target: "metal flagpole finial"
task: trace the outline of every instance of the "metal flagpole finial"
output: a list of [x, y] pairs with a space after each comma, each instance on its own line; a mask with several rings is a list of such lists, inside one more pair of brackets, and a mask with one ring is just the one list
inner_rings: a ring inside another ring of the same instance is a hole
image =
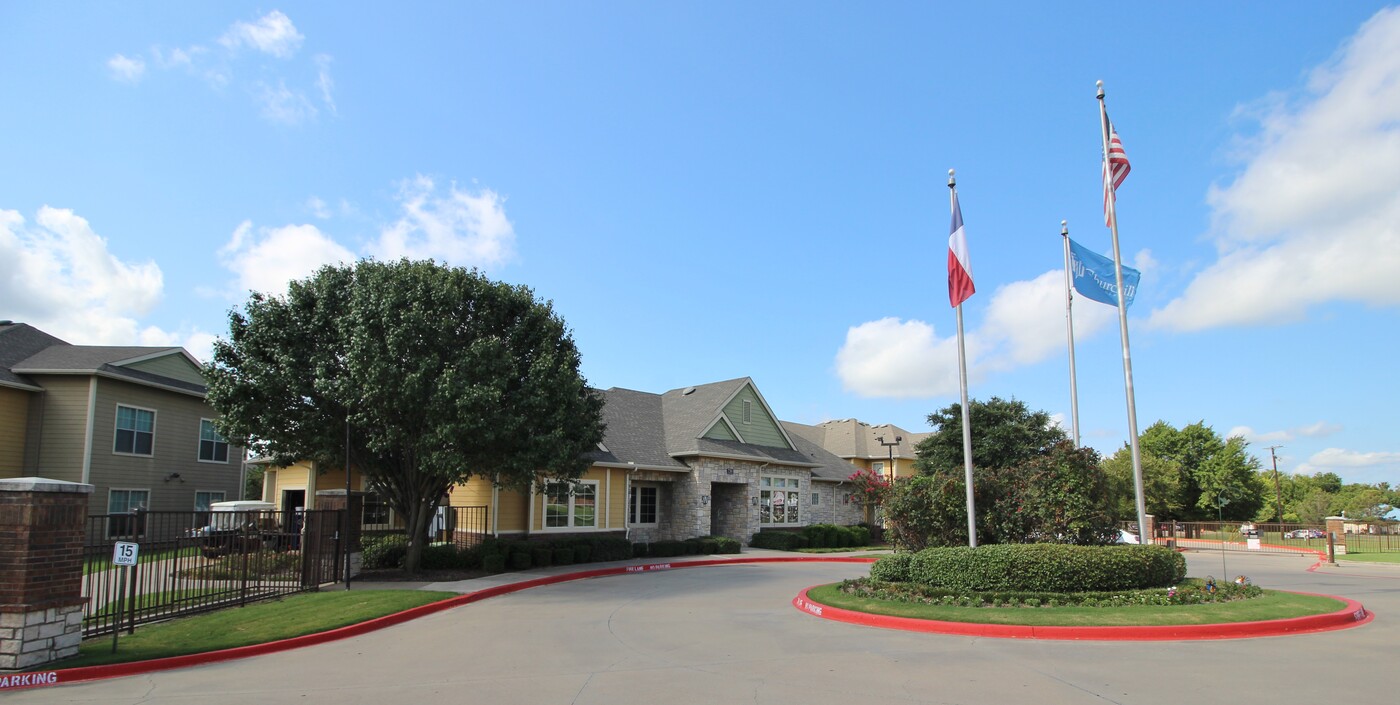
[[948, 171], [949, 178], [948, 181], [948, 185], [950, 188], [954, 187], [956, 183], [955, 174], [955, 170], [950, 168]]
[[1104, 89], [1104, 84], [1102, 80], [1096, 81], [1097, 93], [1097, 98], [1101, 100], [1105, 97]]
[[1067, 237], [1068, 235], [1067, 220], [1062, 220], [1061, 223], [1062, 228], [1061, 233], [1063, 237]]

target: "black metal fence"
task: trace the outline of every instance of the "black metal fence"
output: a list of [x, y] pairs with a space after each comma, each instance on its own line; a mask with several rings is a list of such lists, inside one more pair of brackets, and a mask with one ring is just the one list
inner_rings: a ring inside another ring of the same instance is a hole
[[[1325, 554], [1328, 546], [1325, 526], [1309, 524], [1285, 523], [1219, 522], [1176, 522], [1158, 520], [1152, 541], [1157, 544], [1205, 550], [1244, 551], [1263, 553], [1294, 554]], [[1136, 524], [1125, 524], [1125, 528], [1137, 534]]]
[[451, 543], [461, 548], [469, 548], [480, 544], [489, 534], [489, 506], [461, 506], [459, 507], [443, 507], [434, 519], [430, 531], [430, 537], [433, 542], [442, 542]]
[[[158, 620], [311, 590], [342, 575], [341, 511], [153, 512], [88, 516], [84, 556], [84, 636], [94, 636]], [[126, 567], [113, 565], [114, 546], [119, 542], [138, 544], [137, 565]]]

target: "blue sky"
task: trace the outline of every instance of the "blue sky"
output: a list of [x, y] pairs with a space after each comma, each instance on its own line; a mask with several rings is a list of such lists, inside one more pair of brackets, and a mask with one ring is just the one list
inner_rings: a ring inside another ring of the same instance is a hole
[[[1400, 448], [1391, 399], [1400, 395], [1393, 357], [1400, 339], [1400, 10], [1375, 3], [801, 3], [21, 3], [0, 5], [0, 93], [0, 317], [29, 322], [77, 344], [182, 344], [201, 358], [250, 289], [276, 291], [322, 264], [361, 257], [429, 257], [530, 286], [570, 322], [591, 384], [655, 391], [751, 375], [779, 415], [801, 423], [851, 417], [925, 431], [927, 413], [957, 401], [955, 323], [946, 295], [947, 169], [956, 167], [977, 292], [965, 305], [972, 397], [1008, 396], [1066, 418], [1069, 410], [1059, 221], [1084, 245], [1107, 254], [1111, 242], [1102, 222], [1096, 80], [1106, 81], [1109, 108], [1133, 167], [1118, 196], [1123, 255], [1144, 273], [1129, 319], [1139, 424], [1206, 422], [1220, 432], [1244, 434], [1266, 466], [1276, 444], [1284, 472], [1334, 471], [1351, 481], [1400, 483]], [[1075, 315], [1083, 442], [1111, 453], [1128, 439], [1115, 309], [1077, 298]]]

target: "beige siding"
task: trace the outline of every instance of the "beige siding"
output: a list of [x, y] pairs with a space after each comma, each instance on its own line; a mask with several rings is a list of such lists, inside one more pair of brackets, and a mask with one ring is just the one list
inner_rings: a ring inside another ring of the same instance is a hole
[[34, 393], [7, 387], [0, 387], [0, 477], [23, 477], [25, 439], [30, 398]]
[[[227, 463], [200, 462], [198, 458], [201, 418], [213, 418], [218, 415], [201, 398], [105, 378], [98, 378], [94, 420], [90, 481], [96, 488], [92, 505], [105, 512], [109, 487], [150, 490], [150, 509], [156, 511], [186, 511], [194, 509], [195, 491], [223, 491], [226, 497], [238, 497], [241, 449], [230, 445]], [[150, 457], [117, 454], [114, 450], [116, 418], [118, 404], [155, 411], [153, 453]], [[179, 479], [166, 479], [178, 472]]]
[[[83, 482], [83, 453], [86, 440], [90, 378], [78, 376], [34, 376], [35, 381], [46, 391], [35, 395], [30, 407], [27, 423], [26, 474], [74, 482]], [[106, 512], [106, 488], [102, 489], [101, 512]], [[98, 505], [94, 496], [93, 506]]]

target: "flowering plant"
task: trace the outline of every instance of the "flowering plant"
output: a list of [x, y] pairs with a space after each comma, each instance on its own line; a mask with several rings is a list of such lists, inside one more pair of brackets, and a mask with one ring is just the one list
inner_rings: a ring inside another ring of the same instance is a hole
[[854, 485], [854, 489], [851, 495], [853, 502], [869, 505], [878, 505], [882, 504], [891, 486], [891, 482], [881, 474], [867, 468], [858, 470], [847, 477], [848, 481]]

